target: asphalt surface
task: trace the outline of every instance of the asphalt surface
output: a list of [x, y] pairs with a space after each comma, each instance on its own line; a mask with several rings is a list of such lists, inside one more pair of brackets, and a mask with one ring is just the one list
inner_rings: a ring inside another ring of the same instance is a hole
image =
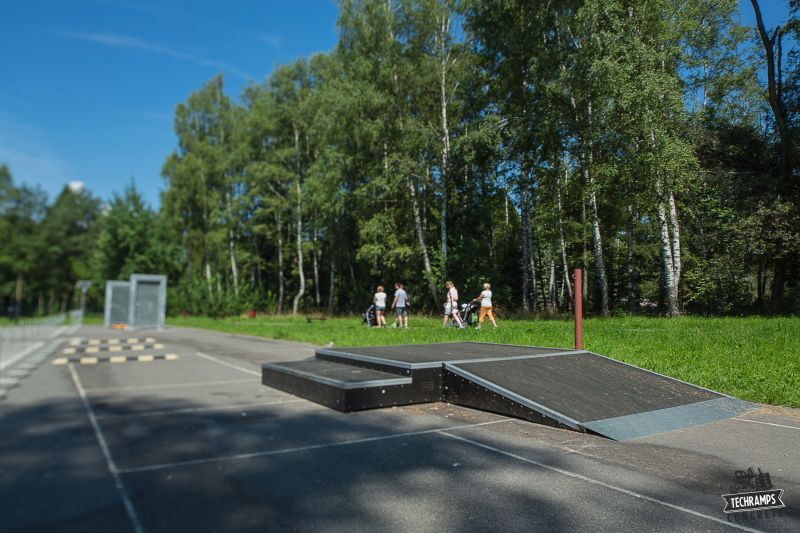
[[[14, 531], [167, 531], [540, 531], [604, 530], [609, 531], [800, 531], [800, 412], [767, 406], [736, 418], [619, 443], [597, 436], [562, 430], [441, 403], [343, 414], [259, 384], [260, 363], [311, 358], [314, 346], [178, 328], [157, 332], [123, 333], [87, 326], [48, 348], [48, 357], [0, 401], [0, 531]], [[769, 473], [775, 488], [782, 489], [786, 510], [725, 516], [722, 496], [734, 483], [734, 471], [751, 467]], [[121, 349], [110, 353], [108, 339], [120, 341]], [[72, 355], [70, 341], [82, 348]]]

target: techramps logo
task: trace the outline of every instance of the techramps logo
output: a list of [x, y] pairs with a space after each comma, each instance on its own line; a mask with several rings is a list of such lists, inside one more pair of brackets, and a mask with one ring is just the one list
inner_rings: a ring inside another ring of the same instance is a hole
[[774, 487], [768, 472], [762, 472], [759, 467], [756, 472], [751, 467], [746, 470], [737, 470], [734, 474], [734, 484], [730, 489], [730, 493], [721, 495], [726, 503], [724, 511], [730, 521], [740, 521], [749, 519], [770, 518], [778, 515], [785, 506], [781, 499], [784, 491]]

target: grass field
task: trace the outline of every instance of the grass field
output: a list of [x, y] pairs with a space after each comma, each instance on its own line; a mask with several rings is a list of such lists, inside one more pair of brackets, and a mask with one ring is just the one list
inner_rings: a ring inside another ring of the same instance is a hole
[[[756, 402], [800, 408], [800, 318], [713, 318], [685, 317], [677, 319], [626, 317], [622, 318], [589, 319], [584, 322], [584, 349], [623, 361], [740, 398]], [[210, 319], [202, 317], [170, 318], [169, 325], [211, 329], [226, 332], [306, 342], [322, 345], [333, 342], [335, 346], [407, 344], [464, 341], [477, 341], [568, 348], [573, 346], [573, 327], [571, 322], [558, 320], [505, 320], [496, 331], [489, 325], [480, 330], [442, 329], [440, 320], [411, 317], [409, 329], [369, 329], [362, 325], [359, 317], [337, 318], [309, 323], [302, 317], [278, 316], [274, 317]]]

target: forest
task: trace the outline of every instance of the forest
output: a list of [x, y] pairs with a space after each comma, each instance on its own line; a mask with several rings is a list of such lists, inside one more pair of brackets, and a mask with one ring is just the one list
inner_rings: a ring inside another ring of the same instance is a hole
[[569, 311], [573, 297], [572, 269], [584, 269], [584, 309], [594, 316], [635, 313], [676, 317], [682, 315], [797, 314], [800, 310], [800, 87], [800, 0], [789, 0], [789, 18], [776, 28], [764, 27], [757, 0], [746, 2], [756, 15], [756, 28], [741, 25], [737, 0], [342, 0], [339, 5], [338, 42], [333, 50], [279, 66], [239, 95], [226, 94], [222, 74], [211, 79], [174, 109], [175, 148], [165, 147], [162, 200], [157, 208], [146, 204], [133, 181], [106, 203], [85, 190], [66, 187], [51, 203], [40, 189], [15, 184], [11, 169], [0, 165], [0, 294], [6, 307], [23, 314], [45, 314], [76, 306], [75, 281], [93, 279], [92, 306], [100, 309], [105, 279], [126, 279], [133, 271], [169, 275], [169, 312], [226, 317], [252, 309], [265, 313], [359, 313], [369, 304], [376, 286], [404, 282], [418, 312], [439, 312], [448, 279], [469, 297], [491, 282], [495, 303], [507, 314], [548, 316]]

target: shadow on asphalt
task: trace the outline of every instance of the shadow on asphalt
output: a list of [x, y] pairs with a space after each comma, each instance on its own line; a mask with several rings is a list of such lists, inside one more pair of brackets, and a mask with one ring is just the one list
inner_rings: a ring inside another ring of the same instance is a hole
[[[153, 398], [130, 396], [130, 409], [119, 403], [99, 422], [145, 531], [431, 531], [581, 531], [592, 525], [609, 530], [720, 529], [724, 526], [633, 498], [433, 433], [404, 436], [335, 446], [323, 445], [441, 428], [444, 420], [456, 427], [460, 422], [432, 416], [413, 416], [398, 409], [344, 414], [301, 402], [161, 416], [142, 416], [136, 404]], [[125, 531], [131, 526], [82, 404], [75, 398], [8, 410], [2, 418], [3, 436], [0, 440], [0, 511], [4, 531]], [[560, 449], [537, 451], [533, 460], [570, 471], [576, 471], [574, 460]], [[171, 398], [160, 403], [162, 410], [191, 410], [209, 406]], [[687, 494], [670, 491], [648, 494], [659, 499], [678, 502]], [[785, 519], [755, 524], [768, 529], [790, 522]], [[144, 472], [138, 468], [193, 461]], [[719, 480], [723, 472], [709, 471], [701, 475]], [[101, 405], [104, 396], [96, 395], [91, 400]]]

